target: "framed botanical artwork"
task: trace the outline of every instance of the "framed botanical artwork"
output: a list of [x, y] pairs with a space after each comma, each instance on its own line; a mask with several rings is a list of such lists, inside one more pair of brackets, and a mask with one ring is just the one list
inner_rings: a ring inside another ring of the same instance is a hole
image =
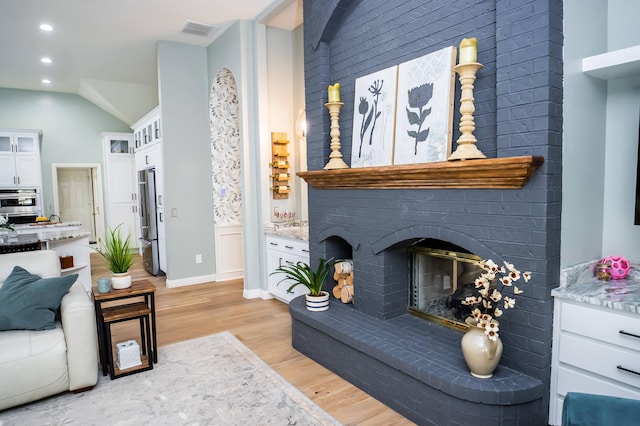
[[394, 164], [409, 164], [446, 161], [451, 152], [455, 75], [453, 68], [455, 64], [456, 52], [455, 47], [448, 47], [398, 65], [398, 85], [394, 158]]
[[392, 165], [397, 74], [398, 65], [356, 79], [355, 88], [351, 164], [351, 168], [364, 167]]

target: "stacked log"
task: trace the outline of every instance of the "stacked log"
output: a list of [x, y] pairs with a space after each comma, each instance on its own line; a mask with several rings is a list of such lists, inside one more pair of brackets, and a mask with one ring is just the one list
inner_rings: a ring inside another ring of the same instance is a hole
[[333, 278], [337, 283], [334, 287], [332, 292], [334, 297], [341, 300], [344, 303], [353, 303], [354, 290], [353, 275], [353, 266], [351, 258], [345, 260], [337, 261], [334, 265], [335, 270]]

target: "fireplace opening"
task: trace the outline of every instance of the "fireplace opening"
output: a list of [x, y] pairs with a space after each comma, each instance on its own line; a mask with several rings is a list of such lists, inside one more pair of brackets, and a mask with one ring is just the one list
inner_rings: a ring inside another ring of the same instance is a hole
[[457, 329], [465, 330], [469, 327], [463, 322], [471, 311], [470, 307], [461, 303], [465, 298], [476, 294], [474, 282], [482, 270], [477, 264], [482, 258], [460, 247], [440, 241], [430, 247], [423, 244], [409, 247], [410, 268], [409, 281], [409, 302], [408, 311], [412, 314], [431, 321]]

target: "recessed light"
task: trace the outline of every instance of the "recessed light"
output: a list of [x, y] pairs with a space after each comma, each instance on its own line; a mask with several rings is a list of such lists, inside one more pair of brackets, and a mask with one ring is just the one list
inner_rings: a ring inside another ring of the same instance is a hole
[[48, 85], [52, 83], [51, 80], [44, 78], [46, 79], [42, 79], [42, 83], [46, 85]]
[[45, 23], [40, 25], [40, 29], [44, 31], [52, 31], [53, 29], [54, 28], [50, 25]]
[[42, 57], [41, 60], [41, 62], [47, 64], [51, 64], [52, 62], [51, 58], [47, 57]]

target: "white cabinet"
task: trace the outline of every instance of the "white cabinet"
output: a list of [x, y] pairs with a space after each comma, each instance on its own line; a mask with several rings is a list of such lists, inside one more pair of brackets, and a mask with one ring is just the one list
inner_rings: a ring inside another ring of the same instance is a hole
[[104, 160], [106, 173], [106, 188], [105, 192], [106, 204], [106, 219], [108, 228], [114, 228], [122, 223], [120, 230], [123, 237], [130, 233], [132, 241], [132, 247], [138, 248], [139, 236], [139, 224], [137, 182], [135, 166], [135, 160], [133, 152], [133, 135], [128, 133], [103, 133]]
[[298, 285], [293, 289], [293, 293], [287, 293], [287, 289], [291, 286], [292, 282], [289, 280], [283, 280], [285, 274], [275, 274], [271, 275], [279, 266], [288, 265], [294, 265], [298, 262], [309, 263], [309, 255], [308, 242], [296, 239], [272, 235], [267, 235], [266, 239], [267, 247], [267, 263], [269, 275], [268, 278], [268, 289], [271, 294], [278, 299], [287, 303], [296, 297], [308, 293], [308, 289], [302, 285]]
[[636, 399], [640, 399], [640, 315], [555, 298], [554, 335], [552, 354], [552, 368], [549, 423], [553, 425], [561, 425], [562, 405], [567, 392], [580, 392]]
[[160, 107], [158, 106], [151, 111], [131, 126], [134, 132], [134, 146], [136, 151], [144, 148], [153, 144], [161, 142], [162, 138]]
[[41, 188], [42, 184], [40, 154], [39, 143], [40, 145], [40, 136], [39, 132], [33, 131], [16, 132], [12, 131], [0, 131], [0, 185], [6, 187], [34, 187]]
[[161, 167], [162, 161], [162, 145], [157, 144], [141, 150], [137, 150], [135, 154], [135, 169], [139, 171], [144, 169], [155, 168]]

